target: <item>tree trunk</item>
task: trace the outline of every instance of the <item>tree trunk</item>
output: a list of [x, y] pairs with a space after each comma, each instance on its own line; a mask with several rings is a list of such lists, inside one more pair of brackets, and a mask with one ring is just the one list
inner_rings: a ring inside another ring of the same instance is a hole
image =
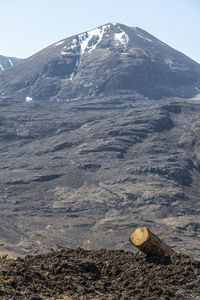
[[175, 251], [161, 240], [146, 227], [137, 227], [133, 232], [130, 238], [130, 242], [135, 246], [141, 251], [149, 256], [168, 256], [174, 253]]

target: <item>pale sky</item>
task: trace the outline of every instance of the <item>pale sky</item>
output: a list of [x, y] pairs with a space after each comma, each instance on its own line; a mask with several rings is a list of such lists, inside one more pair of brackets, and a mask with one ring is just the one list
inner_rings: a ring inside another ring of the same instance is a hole
[[135, 26], [140, 27], [174, 48], [182, 52], [190, 57], [200, 63], [200, 0], [55, 0], [0, 0], [0, 55], [20, 57], [25, 58], [39, 51], [49, 45], [69, 36], [90, 30], [106, 23], [112, 22], [116, 22], [131, 26]]

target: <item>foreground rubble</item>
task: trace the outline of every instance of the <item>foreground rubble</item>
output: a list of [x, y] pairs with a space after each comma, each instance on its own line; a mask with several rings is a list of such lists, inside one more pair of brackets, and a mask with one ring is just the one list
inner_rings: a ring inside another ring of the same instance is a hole
[[91, 251], [80, 248], [74, 249], [60, 247], [56, 250], [52, 250], [49, 254], [29, 255], [23, 258], [11, 259], [5, 257], [1, 257], [0, 266], [0, 299], [78, 299], [99, 299], [103, 300], [134, 299], [197, 299], [200, 294], [200, 261], [190, 259], [187, 255], [176, 253], [170, 257], [148, 257], [139, 253], [126, 252], [122, 250], [102, 250]]

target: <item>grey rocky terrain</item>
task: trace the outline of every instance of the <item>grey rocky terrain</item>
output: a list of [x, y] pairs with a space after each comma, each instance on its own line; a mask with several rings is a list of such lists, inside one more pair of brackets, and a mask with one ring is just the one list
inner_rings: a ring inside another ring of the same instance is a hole
[[72, 247], [81, 246], [89, 249], [105, 247], [110, 248], [130, 249], [128, 238], [134, 228], [144, 224], [148, 226], [178, 250], [199, 257], [199, 231], [200, 227], [199, 212], [199, 175], [200, 169], [199, 132], [200, 128], [199, 117], [200, 104], [196, 101], [178, 99], [159, 101], [136, 99], [131, 95], [117, 97], [88, 99], [56, 103], [41, 103], [10, 101], [1, 101], [1, 147], [0, 151], [1, 161], [0, 177], [1, 187], [0, 201], [1, 223], [1, 251], [21, 254], [46, 250], [57, 244], [61, 244]]
[[5, 70], [6, 70], [11, 67], [19, 63], [22, 59], [21, 59], [14, 57], [9, 57], [0, 55], [0, 73]]
[[80, 34], [52, 45], [1, 74], [0, 79], [0, 230], [0, 252], [14, 254], [36, 253], [48, 250], [58, 244], [73, 247], [80, 246], [89, 249], [105, 248], [120, 249], [133, 249], [127, 240], [136, 226], [145, 225], [178, 250], [199, 258], [199, 235], [200, 225], [199, 210], [200, 141], [199, 134], [200, 127], [199, 118], [200, 105], [198, 96], [200, 85], [200, 67], [197, 63], [138, 28], [132, 28], [119, 24], [107, 24], [87, 33]]

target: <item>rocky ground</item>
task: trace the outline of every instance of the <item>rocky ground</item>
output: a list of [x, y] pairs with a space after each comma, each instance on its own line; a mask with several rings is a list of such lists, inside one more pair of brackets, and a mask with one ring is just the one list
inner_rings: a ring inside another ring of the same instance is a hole
[[89, 251], [79, 248], [75, 250], [68, 248], [60, 248], [49, 253], [32, 256], [28, 255], [23, 258], [20, 257], [15, 260], [2, 257], [0, 260], [0, 299], [27, 299], [32, 300], [53, 299], [84, 300], [95, 299], [102, 300], [159, 299], [200, 299], [200, 261], [191, 260], [187, 255], [177, 253], [169, 257], [147, 257], [139, 253], [135, 254], [129, 251], [117, 250], [103, 250]]
[[102, 248], [130, 250], [128, 239], [135, 227], [146, 225], [179, 252], [185, 252], [194, 257], [199, 258], [199, 233], [200, 225], [199, 216], [200, 204], [199, 175], [200, 165], [199, 114], [200, 106], [198, 102], [178, 99], [157, 101], [150, 101], [138, 96], [128, 95], [121, 95], [117, 97], [89, 99], [65, 102], [56, 102], [32, 103], [1, 100], [0, 124], [0, 252], [13, 255], [47, 252], [56, 244], [62, 244], [73, 248], [78, 246], [88, 249], [97, 249]]

